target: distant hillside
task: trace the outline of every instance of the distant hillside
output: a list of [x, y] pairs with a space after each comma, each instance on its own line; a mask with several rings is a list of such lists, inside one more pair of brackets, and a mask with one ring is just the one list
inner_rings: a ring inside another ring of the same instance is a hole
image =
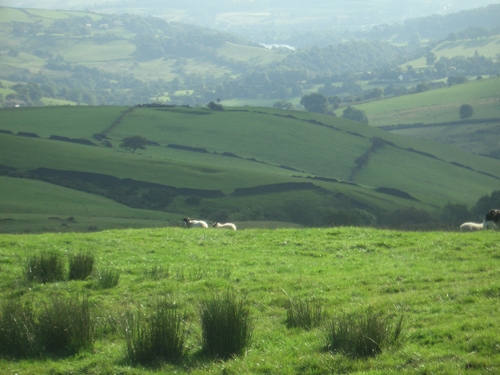
[[[388, 98], [354, 106], [366, 112], [371, 125], [403, 135], [434, 140], [439, 142], [452, 144], [470, 152], [492, 156], [500, 158], [500, 77], [476, 80], [461, 84], [454, 85], [415, 94]], [[474, 113], [469, 119], [462, 120], [459, 116], [459, 109], [462, 104], [468, 104], [473, 107]]]
[[[143, 219], [145, 209], [156, 213], [151, 218], [157, 220], [157, 212], [165, 213], [165, 219], [183, 216], [202, 217], [213, 220], [256, 221], [260, 220], [285, 221], [308, 225], [322, 225], [335, 222], [347, 224], [395, 224], [386, 217], [397, 209], [433, 212], [448, 203], [472, 206], [481, 196], [488, 195], [497, 188], [500, 177], [500, 161], [469, 154], [444, 145], [396, 136], [369, 126], [325, 115], [258, 108], [227, 108], [223, 111], [175, 106], [137, 106], [133, 107], [60, 107], [0, 110], [0, 170], [3, 175], [16, 181], [11, 190], [12, 198], [0, 204], [1, 217], [16, 219], [15, 215], [46, 212], [46, 218], [71, 216], [64, 199], [50, 198], [39, 200], [24, 196], [23, 179], [49, 182], [65, 188], [101, 196], [140, 211]], [[146, 150], [131, 153], [119, 147], [123, 139], [134, 135], [140, 135], [149, 141]], [[101, 217], [101, 210], [90, 208], [95, 204], [88, 198], [89, 208], [86, 214], [75, 208], [79, 215]], [[118, 215], [117, 207], [113, 207], [109, 215]], [[134, 217], [133, 211], [128, 210], [127, 217]]]
[[[490, 36], [485, 36], [478, 38], [471, 38], [452, 40], [445, 40], [436, 45], [429, 51], [435, 55], [435, 63], [443, 59], [447, 60], [452, 59], [459, 59], [472, 58], [475, 56], [482, 56], [495, 59], [500, 52], [500, 35], [494, 35]], [[409, 61], [405, 64], [411, 66], [416, 69], [426, 69], [429, 65], [425, 55], [415, 60]]]
[[158, 18], [124, 15], [9, 8], [3, 7], [0, 22], [0, 42], [5, 47], [0, 53], [0, 77], [12, 91], [4, 93], [4, 99], [15, 105], [20, 101], [33, 105], [40, 105], [47, 98], [91, 105], [100, 104], [133, 104], [159, 101], [174, 104], [204, 104], [217, 99], [247, 98], [290, 99], [299, 97], [320, 77], [327, 80], [333, 73], [337, 78], [344, 74], [390, 66], [396, 66], [419, 56], [423, 52], [415, 47], [394, 46], [385, 42], [351, 42], [322, 49], [311, 48], [296, 52], [287, 48], [268, 49], [230, 34], [190, 25], [164, 21]]

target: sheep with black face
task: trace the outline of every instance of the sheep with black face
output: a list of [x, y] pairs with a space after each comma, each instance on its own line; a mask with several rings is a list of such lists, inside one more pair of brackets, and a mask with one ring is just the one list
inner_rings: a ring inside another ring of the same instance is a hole
[[184, 225], [188, 228], [197, 228], [195, 227], [202, 228], [208, 228], [208, 224], [204, 221], [198, 220], [191, 220], [191, 219], [187, 217], [183, 219], [183, 221]]
[[485, 214], [483, 222], [483, 229], [491, 229], [500, 230], [500, 209], [491, 209]]

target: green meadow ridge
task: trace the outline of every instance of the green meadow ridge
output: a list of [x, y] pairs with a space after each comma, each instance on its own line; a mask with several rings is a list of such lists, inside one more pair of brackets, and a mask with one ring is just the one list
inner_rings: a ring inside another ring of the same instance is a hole
[[[282, 221], [311, 225], [323, 225], [323, 215], [330, 210], [362, 210], [376, 216], [402, 209], [433, 211], [449, 203], [461, 203], [471, 207], [482, 196], [491, 194], [498, 186], [500, 164], [498, 160], [469, 154], [445, 145], [397, 136], [366, 125], [335, 117], [305, 112], [262, 108], [230, 108], [220, 111], [184, 106], [144, 105], [131, 107], [59, 107], [7, 109], [0, 110], [1, 171], [6, 178], [16, 177], [15, 184], [19, 188], [3, 192], [18, 197], [1, 209], [4, 218], [14, 218], [13, 214], [44, 214], [48, 217], [79, 216], [65, 209], [61, 214], [57, 200], [47, 198], [42, 210], [36, 200], [26, 207], [28, 200], [23, 199], [23, 186], [28, 180], [55, 184], [73, 192], [83, 192], [103, 197], [132, 208], [162, 213], [168, 222], [183, 216], [210, 218], [215, 221]], [[148, 140], [147, 149], [132, 153], [118, 147], [125, 137], [139, 135]]]

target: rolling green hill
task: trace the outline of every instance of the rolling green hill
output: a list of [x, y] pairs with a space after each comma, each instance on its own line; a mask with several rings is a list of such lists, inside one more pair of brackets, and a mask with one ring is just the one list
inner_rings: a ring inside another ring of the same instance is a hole
[[357, 105], [356, 107], [366, 112], [372, 126], [382, 126], [404, 124], [413, 124], [417, 123], [428, 124], [456, 121], [460, 120], [459, 115], [459, 108], [461, 104], [470, 104], [474, 109], [474, 113], [470, 120], [500, 117], [500, 77], [470, 81], [464, 84], [460, 84], [410, 95], [399, 96]]
[[[388, 98], [357, 105], [355, 107], [365, 111], [371, 125], [402, 135], [432, 140], [453, 145], [473, 153], [493, 156], [497, 158], [500, 154], [500, 77], [470, 81], [466, 83], [432, 90], [415, 94]], [[473, 108], [474, 112], [471, 118], [464, 120], [459, 119], [459, 109], [462, 104], [470, 104]]]
[[[201, 217], [210, 220], [280, 220], [312, 225], [320, 224], [328, 211], [362, 209], [376, 216], [402, 208], [432, 211], [448, 203], [460, 203], [472, 206], [482, 195], [487, 195], [497, 188], [500, 177], [500, 164], [498, 160], [473, 155], [445, 145], [397, 136], [365, 125], [334, 117], [304, 112], [294, 112], [263, 108], [227, 108], [223, 111], [173, 106], [136, 106], [132, 107], [57, 107], [18, 109], [4, 109], [0, 111], [0, 166], [5, 178], [14, 179], [16, 188], [8, 189], [17, 202], [32, 201], [34, 215], [46, 212], [47, 216], [102, 216], [102, 207], [110, 206], [108, 217], [123, 217], [166, 221], [183, 216]], [[48, 196], [38, 203], [22, 187], [23, 182], [33, 184], [33, 178], [62, 186], [61, 195], [71, 192], [68, 203], [60, 204], [54, 196]], [[119, 147], [123, 138], [139, 134], [150, 142], [146, 149], [131, 153]], [[13, 206], [4, 199], [0, 207], [1, 217], [5, 219], [15, 214], [28, 214], [19, 203]], [[88, 212], [82, 212], [78, 206], [68, 210], [78, 198], [74, 190], [106, 197], [106, 202], [84, 195]], [[123, 215], [113, 201], [141, 210], [137, 216], [132, 209], [125, 209]]]

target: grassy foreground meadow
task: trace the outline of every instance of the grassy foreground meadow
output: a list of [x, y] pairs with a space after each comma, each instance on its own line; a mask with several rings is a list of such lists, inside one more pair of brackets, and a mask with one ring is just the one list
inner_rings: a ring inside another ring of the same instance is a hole
[[[85, 295], [90, 302], [95, 342], [91, 348], [69, 357], [45, 357], [25, 359], [0, 358], [0, 374], [324, 374], [328, 373], [399, 374], [477, 374], [500, 372], [500, 287], [499, 283], [500, 263], [498, 232], [486, 231], [476, 233], [399, 231], [345, 227], [341, 228], [277, 229], [273, 230], [251, 229], [236, 231], [171, 228], [114, 230], [95, 233], [49, 233], [37, 235], [0, 234], [0, 293], [2, 306], [12, 300], [31, 301], [36, 305], [53, 297], [69, 298]], [[187, 331], [185, 356], [177, 363], [148, 367], [130, 364], [126, 354], [125, 327], [129, 313], [144, 314], [160, 298], [166, 298], [187, 313], [183, 321]], [[209, 359], [201, 354], [199, 304], [209, 295], [223, 293], [228, 290], [243, 298], [249, 309], [253, 332], [250, 344], [242, 354], [226, 361]], [[390, 316], [403, 317], [403, 333], [396, 344], [385, 347], [377, 356], [361, 359], [325, 350], [325, 324], [344, 313], [356, 313], [370, 308]], [[83, 281], [63, 281], [40, 284], [26, 282], [24, 275], [28, 259], [39, 253], [51, 251], [60, 254], [64, 260], [79, 252], [93, 252], [96, 260], [94, 275]], [[290, 300], [313, 302], [322, 307], [327, 316], [318, 327], [309, 330], [286, 327], [287, 307]], [[105, 268], [119, 273], [119, 283], [114, 287], [103, 289], [96, 286], [96, 273]]]

